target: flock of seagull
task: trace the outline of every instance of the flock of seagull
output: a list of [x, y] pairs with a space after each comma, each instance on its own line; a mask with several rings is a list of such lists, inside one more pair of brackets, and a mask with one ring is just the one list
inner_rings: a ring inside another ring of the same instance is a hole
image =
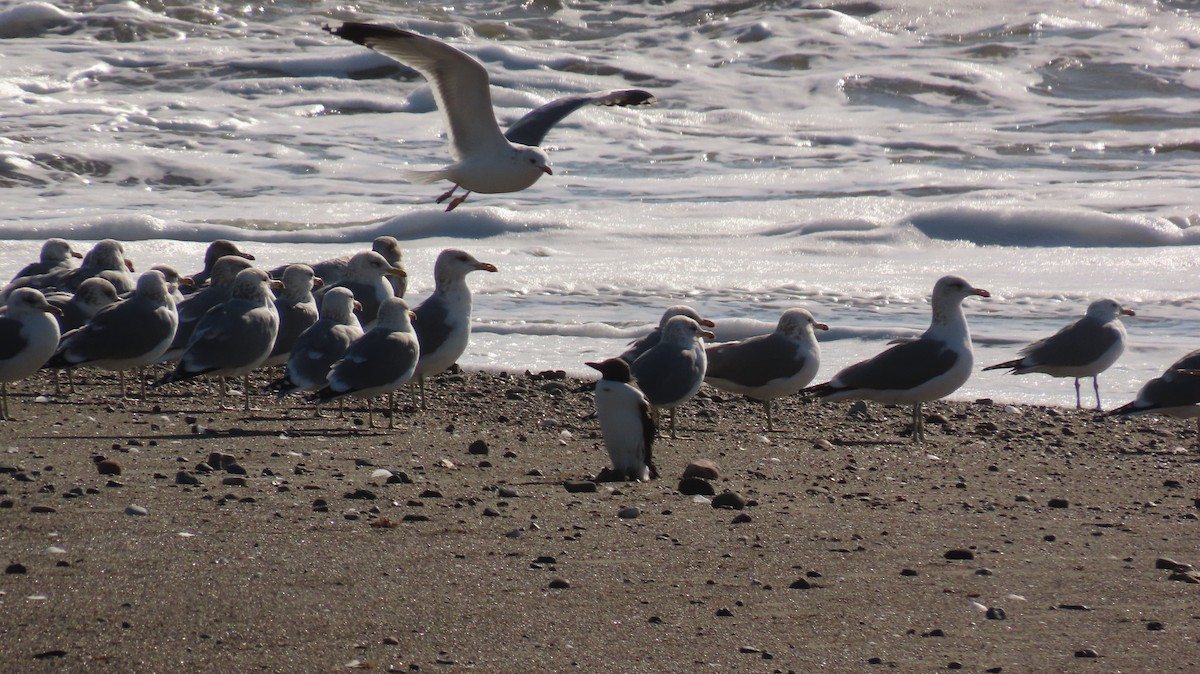
[[[158, 363], [174, 363], [172, 371], [150, 384], [157, 387], [202, 376], [219, 377], [223, 405], [226, 378], [242, 377], [246, 410], [250, 405], [250, 372], [265, 366], [284, 365], [284, 374], [265, 387], [280, 396], [301, 392], [315, 403], [388, 395], [388, 427], [394, 426], [394, 392], [415, 378], [424, 407], [424, 379], [450, 368], [468, 348], [472, 297], [465, 278], [473, 271], [497, 272], [496, 267], [458, 249], [447, 249], [436, 258], [434, 292], [413, 310], [405, 301], [406, 279], [398, 241], [385, 235], [351, 256], [266, 270], [253, 266], [254, 257], [227, 240], [214, 241], [207, 249], [202, 270], [187, 277], [161, 264], [135, 278], [120, 241], [98, 241], [85, 257], [62, 238], [46, 241], [39, 261], [24, 267], [0, 293], [0, 417], [8, 419], [7, 385], [46, 367], [61, 370], [90, 367], [120, 372], [123, 396], [125, 370], [138, 370], [143, 398], [147, 382], [140, 369]], [[974, 367], [971, 339], [961, 304], [966, 298], [991, 296], [958, 276], [944, 276], [933, 286], [931, 325], [919, 338], [897, 340], [875, 357], [846, 367], [826, 382], [811, 385], [821, 364], [816, 332], [829, 329], [801, 307], [784, 311], [774, 332], [737, 342], [707, 345], [714, 324], [687, 306], [669, 307], [657, 328], [617, 357], [587, 364], [602, 373], [594, 394], [599, 424], [613, 466], [601, 474], [616, 479], [648, 480], [656, 475], [651, 453], [661, 410], [670, 412], [670, 437], [676, 437], [675, 411], [705, 384], [763, 402], [768, 432], [774, 430], [773, 400], [797, 394], [831, 401], [853, 399], [912, 406], [912, 441], [924, 440], [922, 404], [948, 396], [966, 383]], [[615, 90], [563, 97], [532, 111], [502, 132], [492, 109], [487, 72], [479, 62], [446, 43], [399, 29], [363, 23], [346, 23], [327, 32], [379, 52], [417, 71], [428, 80], [445, 122], [453, 163], [435, 170], [405, 172], [407, 180], [419, 183], [450, 182], [452, 186], [435, 200], [453, 210], [471, 194], [522, 191], [552, 171], [540, 144], [555, 124], [586, 105], [628, 106], [652, 103], [655, 97], [642, 90]], [[1075, 378], [1077, 408], [1081, 407], [1080, 378], [1092, 377], [1097, 410], [1101, 409], [1098, 378], [1124, 352], [1125, 330], [1119, 317], [1134, 314], [1112, 299], [1093, 301], [1082, 319], [1023, 349], [1017, 358], [985, 368]], [[1108, 413], [1122, 415], [1158, 412], [1200, 420], [1200, 350], [1187, 355], [1141, 389], [1135, 400]]]
[[[122, 243], [109, 239], [98, 242], [76, 268], [71, 262], [78, 255], [64, 239], [51, 239], [43, 245], [40, 262], [25, 268], [0, 292], [6, 302], [0, 321], [0, 415], [8, 419], [7, 384], [46, 368], [69, 371], [85, 367], [121, 372], [122, 395], [128, 395], [123, 372], [137, 369], [143, 398], [147, 392], [142, 367], [174, 362], [173, 369], [150, 385], [156, 387], [204, 376], [221, 378], [221, 406], [225, 401], [224, 378], [242, 378], [246, 410], [251, 406], [250, 372], [262, 367], [285, 365], [284, 375], [266, 386], [280, 396], [305, 392], [309, 400], [321, 404], [352, 397], [369, 399], [389, 394], [389, 427], [393, 427], [394, 391], [415, 378], [424, 404], [424, 379], [450, 368], [466, 350], [470, 332], [471, 296], [465, 277], [473, 271], [497, 271], [496, 267], [456, 248], [442, 251], [434, 264], [434, 292], [411, 311], [404, 299], [406, 273], [400, 264], [400, 244], [390, 236], [376, 238], [372, 249], [310, 265], [292, 264], [270, 271], [252, 266], [253, 257], [225, 239], [209, 244], [203, 270], [186, 278], [160, 264], [134, 279]], [[375, 423], [368, 403], [369, 421]]]

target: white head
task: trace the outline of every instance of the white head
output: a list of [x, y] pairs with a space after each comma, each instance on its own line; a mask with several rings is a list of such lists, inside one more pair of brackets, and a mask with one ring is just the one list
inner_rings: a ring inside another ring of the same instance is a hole
[[347, 288], [338, 286], [328, 290], [322, 298], [321, 305], [321, 318], [341, 324], [358, 324], [358, 320], [354, 313], [356, 302], [351, 291]]
[[381, 236], [374, 239], [372, 246], [372, 250], [383, 256], [387, 261], [393, 265], [399, 266], [402, 258], [402, 251], [399, 243], [397, 239], [391, 236]]
[[43, 243], [40, 254], [40, 261], [48, 263], [55, 263], [64, 262], [72, 258], [82, 258], [82, 254], [73, 250], [69, 242], [60, 238], [52, 238]]
[[137, 296], [146, 298], [165, 305], [174, 306], [174, 300], [170, 293], [170, 287], [162, 272], [153, 269], [144, 273], [138, 278], [135, 292]]
[[968, 296], [990, 297], [990, 293], [986, 290], [974, 287], [959, 275], [948, 275], [939, 279], [934, 286], [932, 297], [932, 301], [936, 304], [940, 302], [948, 302], [959, 303]]
[[250, 267], [239, 272], [235, 278], [232, 289], [232, 297], [251, 300], [264, 305], [272, 304], [271, 279], [266, 272], [258, 268]]
[[479, 261], [474, 256], [460, 249], [445, 249], [439, 254], [434, 267], [435, 285], [442, 286], [463, 280], [467, 274], [473, 271], [480, 270], [491, 272], [498, 272], [497, 267], [489, 263]]
[[521, 145], [514, 145], [516, 152], [516, 160], [523, 170], [527, 170], [538, 177], [542, 173], [553, 176], [553, 172], [549, 166], [549, 161], [548, 156], [545, 151], [538, 147]]
[[75, 301], [98, 309], [118, 301], [119, 297], [116, 289], [110, 281], [100, 276], [95, 276], [82, 281], [75, 293]]
[[133, 263], [125, 257], [123, 244], [113, 239], [106, 239], [97, 242], [83, 259], [83, 265], [88, 267], [111, 270], [123, 270], [134, 271]]
[[829, 329], [826, 324], [817, 322], [808, 310], [800, 308], [793, 308], [784, 312], [777, 324], [776, 332], [794, 339], [800, 339], [806, 337], [815, 338], [814, 330], [820, 330], [824, 331]]
[[372, 250], [358, 252], [351, 257], [347, 269], [347, 276], [356, 281], [364, 282], [382, 278], [386, 275], [407, 276], [402, 268], [394, 266], [378, 253]]
[[308, 301], [312, 299], [312, 289], [323, 284], [320, 280], [316, 278], [313, 269], [307, 265], [301, 264], [291, 264], [283, 271], [282, 280], [284, 288], [283, 295], [291, 300], [300, 301]]
[[1137, 314], [1131, 309], [1124, 308], [1121, 304], [1111, 299], [1101, 299], [1091, 302], [1087, 309], [1086, 317], [1103, 322], [1107, 322], [1119, 319], [1120, 315], [1133, 316]]
[[376, 328], [387, 329], [391, 331], [412, 332], [412, 314], [406, 302], [400, 298], [393, 297], [387, 299], [380, 307], [379, 313], [376, 322]]
[[714, 327], [715, 323], [710, 320], [702, 318], [693, 308], [685, 305], [674, 305], [665, 310], [660, 320], [659, 327], [663, 328], [669, 320], [675, 316], [685, 316], [693, 320], [702, 326], [707, 327]]
[[230, 255], [221, 257], [213, 266], [210, 281], [212, 287], [231, 289], [235, 279], [239, 272], [251, 267], [251, 262], [240, 256]]
[[686, 348], [701, 343], [703, 339], [714, 339], [715, 335], [705, 329], [694, 320], [685, 316], [676, 316], [669, 319], [663, 330], [661, 343], [666, 343]]
[[44, 313], [50, 313], [56, 315], [61, 315], [62, 311], [47, 302], [43, 294], [34, 288], [21, 287], [12, 291], [8, 298], [7, 307], [7, 315], [15, 316]]

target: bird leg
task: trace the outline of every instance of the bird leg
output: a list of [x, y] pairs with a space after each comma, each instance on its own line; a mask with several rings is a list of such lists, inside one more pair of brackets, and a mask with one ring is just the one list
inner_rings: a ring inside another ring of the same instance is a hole
[[121, 390], [121, 397], [123, 400], [128, 398], [128, 394], [127, 389], [126, 382], [124, 374], [124, 370], [118, 370], [118, 373]]
[[767, 432], [773, 432], [772, 403], [772, 399], [764, 400], [763, 403], [765, 409], [767, 421]]
[[147, 397], [146, 380], [144, 368], [140, 366], [135, 369], [140, 383], [140, 396], [141, 400], [145, 401]]
[[423, 412], [427, 410], [425, 384], [425, 379], [423, 375], [419, 375], [418, 378], [418, 385], [420, 401], [420, 408]]
[[373, 429], [375, 428], [373, 417], [373, 398], [367, 398], [366, 401], [367, 409], [368, 413], [369, 427]]
[[[0, 420], [6, 421], [9, 419], [8, 414], [7, 388], [5, 382], [0, 382]], [[1200, 419], [1198, 419], [1198, 428], [1200, 428]]]
[[244, 408], [247, 413], [251, 410], [251, 393], [249, 377], [249, 373], [243, 374], [243, 384], [245, 401], [244, 402]]
[[435, 203], [440, 204], [450, 198], [459, 187], [459, 184], [454, 184], [451, 189], [447, 191], [438, 197], [435, 201]]
[[676, 428], [676, 408], [672, 408], [669, 410], [670, 416], [670, 435], [671, 439], [677, 439]]
[[1096, 411], [1102, 411], [1102, 407], [1100, 399], [1099, 389], [1098, 384], [1098, 376], [1094, 374], [1093, 378], [1094, 390], [1096, 398]]
[[918, 444], [924, 442], [923, 427], [923, 418], [922, 407], [923, 403], [918, 402], [913, 405], [912, 420], [913, 433], [912, 434], [913, 442]]
[[1077, 399], [1077, 409], [1081, 409], [1080, 384], [1080, 378], [1075, 378], [1074, 382]]
[[395, 408], [394, 404], [395, 400], [394, 390], [388, 393], [388, 429], [394, 429], [394, 422]]
[[445, 210], [445, 212], [449, 212], [455, 209], [459, 205], [465, 201], [471, 192], [467, 191], [462, 195], [455, 198], [451, 201]]

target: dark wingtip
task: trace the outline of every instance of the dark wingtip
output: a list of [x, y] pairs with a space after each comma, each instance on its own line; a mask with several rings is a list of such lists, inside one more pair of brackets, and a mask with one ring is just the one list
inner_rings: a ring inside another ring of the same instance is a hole
[[335, 29], [325, 25], [323, 29], [333, 35], [348, 40], [357, 44], [369, 47], [368, 41], [374, 38], [383, 39], [405, 37], [420, 37], [415, 34], [404, 30], [373, 24], [353, 22], [345, 22]]
[[625, 107], [629, 106], [648, 105], [655, 103], [658, 100], [648, 91], [636, 89], [614, 91], [609, 95], [595, 103], [606, 106], [618, 106]]

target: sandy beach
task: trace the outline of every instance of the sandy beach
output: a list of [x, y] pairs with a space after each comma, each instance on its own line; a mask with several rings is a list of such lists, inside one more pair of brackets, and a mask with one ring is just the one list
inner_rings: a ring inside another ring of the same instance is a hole
[[[360, 404], [344, 420], [294, 399], [255, 398], [254, 410], [216, 409], [216, 392], [200, 382], [153, 391], [147, 401], [118, 399], [115, 377], [80, 371], [76, 395], [47, 401], [50, 379], [39, 377], [9, 387], [13, 420], [0, 425], [0, 652], [4, 672], [320, 672], [354, 670], [413, 672], [815, 672], [1193, 672], [1200, 669], [1200, 566], [1200, 475], [1193, 422], [1152, 418], [1100, 419], [1095, 412], [974, 402], [927, 405], [926, 445], [914, 447], [904, 434], [910, 411], [870, 404], [865, 415], [848, 416], [849, 405], [786, 399], [777, 407], [777, 432], [765, 433], [761, 406], [708, 389], [680, 410], [680, 440], [660, 439], [654, 451], [662, 478], [648, 483], [587, 483], [608, 462], [584, 383], [546, 374], [455, 373], [434, 380], [427, 412], [404, 401], [393, 430], [368, 427]], [[680, 478], [689, 463], [704, 459], [719, 469], [708, 496], [681, 494]]]

